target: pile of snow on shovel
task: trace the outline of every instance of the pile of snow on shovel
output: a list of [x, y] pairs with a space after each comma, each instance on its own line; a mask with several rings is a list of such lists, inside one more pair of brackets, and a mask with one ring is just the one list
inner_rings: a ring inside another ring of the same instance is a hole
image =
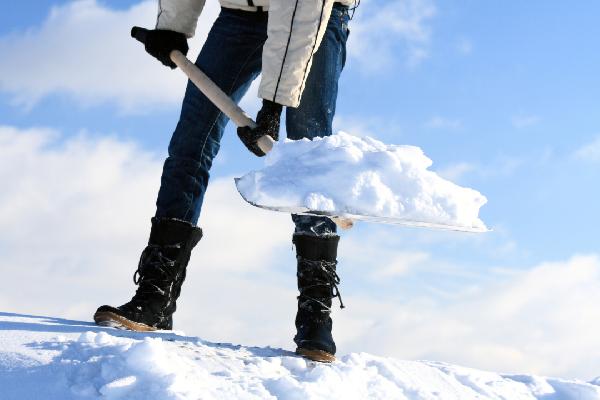
[[272, 151], [267, 155], [264, 168], [247, 174], [237, 181], [238, 189], [245, 199], [258, 205], [295, 212], [312, 210], [329, 213], [333, 215], [353, 215], [377, 217], [392, 220], [402, 220], [452, 226], [477, 231], [486, 231], [485, 225], [478, 215], [480, 209], [487, 201], [486, 197], [474, 189], [462, 187], [443, 178], [428, 169], [433, 163], [419, 147], [407, 145], [388, 145], [369, 137], [358, 137], [342, 132], [328, 137], [294, 141], [288, 140], [277, 142]]

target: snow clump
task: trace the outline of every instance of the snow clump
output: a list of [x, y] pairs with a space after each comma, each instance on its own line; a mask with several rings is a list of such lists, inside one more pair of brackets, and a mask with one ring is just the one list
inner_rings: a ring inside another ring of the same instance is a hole
[[476, 190], [459, 186], [441, 177], [428, 169], [433, 163], [419, 147], [406, 145], [388, 145], [369, 137], [363, 138], [340, 132], [335, 135], [294, 141], [288, 140], [276, 143], [272, 151], [267, 155], [264, 168], [247, 174], [237, 181], [238, 190], [247, 201], [258, 205], [292, 212], [313, 211], [327, 212], [331, 215], [364, 216], [452, 227], [461, 227], [467, 230], [486, 231], [485, 225], [478, 215], [480, 209], [488, 200]]

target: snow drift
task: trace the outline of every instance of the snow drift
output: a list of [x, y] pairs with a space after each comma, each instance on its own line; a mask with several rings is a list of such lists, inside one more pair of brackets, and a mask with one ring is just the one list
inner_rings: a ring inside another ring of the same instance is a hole
[[329, 137], [278, 142], [267, 156], [264, 169], [251, 172], [237, 180], [237, 187], [243, 197], [253, 204], [289, 212], [318, 211], [331, 215], [370, 216], [382, 221], [401, 220], [413, 225], [433, 225], [459, 227], [465, 230], [485, 231], [486, 227], [478, 216], [479, 210], [488, 200], [476, 190], [462, 187], [442, 178], [428, 169], [433, 163], [419, 147], [404, 145], [388, 145], [369, 137], [362, 138], [340, 132]]
[[490, 399], [523, 400], [527, 399], [580, 400], [600, 399], [600, 384], [524, 375], [512, 375], [487, 372], [432, 361], [403, 361], [361, 353], [341, 356], [338, 362], [328, 365], [313, 363], [297, 357], [291, 352], [279, 349], [250, 347], [208, 342], [172, 332], [142, 334], [98, 327], [90, 323], [52, 318], [0, 313], [0, 398], [4, 400], [41, 399], [51, 400], [82, 399], [302, 399], [412, 399], [444, 399], [451, 400]]

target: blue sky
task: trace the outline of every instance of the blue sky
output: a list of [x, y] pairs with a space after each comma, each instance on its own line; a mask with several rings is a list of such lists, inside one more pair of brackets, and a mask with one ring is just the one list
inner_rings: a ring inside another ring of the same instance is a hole
[[[512, 288], [529, 283], [522, 291], [552, 296], [556, 283], [541, 284], [545, 263], [552, 263], [567, 275], [580, 263], [600, 269], [597, 200], [600, 196], [600, 115], [598, 107], [600, 53], [598, 48], [600, 4], [592, 1], [568, 2], [387, 1], [377, 2], [365, 0], [351, 25], [348, 62], [341, 81], [336, 127], [354, 133], [371, 135], [387, 143], [419, 145], [434, 162], [434, 169], [463, 185], [478, 189], [489, 198], [480, 215], [494, 232], [479, 236], [362, 224], [346, 235], [347, 242], [365, 247], [342, 247], [344, 295], [379, 301], [378, 310], [428, 310], [433, 316], [447, 314], [451, 325], [454, 308], [460, 309], [473, 295], [487, 305], [484, 292], [498, 290], [497, 284]], [[130, 23], [151, 26], [153, 5], [131, 11], [140, 1], [78, 1], [14, 1], [0, 17], [0, 125], [16, 129], [15, 135], [25, 137], [28, 129], [52, 129], [59, 133], [50, 146], [36, 149], [40, 157], [53, 149], [66, 157], [70, 154], [61, 147], [83, 136], [91, 153], [102, 140], [133, 144], [136, 151], [160, 164], [178, 115], [182, 81], [177, 74], [157, 65], [127, 36]], [[549, 367], [554, 355], [541, 350], [533, 355], [525, 350], [532, 343], [515, 338], [503, 344], [522, 355], [480, 365], [517, 370], [532, 369], [588, 377], [594, 374], [583, 350], [579, 366]], [[358, 333], [343, 340], [350, 352], [365, 349], [402, 357], [436, 357], [452, 362], [477, 363], [481, 356], [454, 353], [446, 347], [434, 348], [425, 340], [410, 343], [424, 352], [367, 344], [377, 337]], [[219, 161], [213, 170], [213, 179], [219, 182], [261, 165], [241, 147], [231, 125], [226, 132]], [[548, 313], [546, 344], [564, 343], [578, 334], [556, 328], [559, 321], [600, 333], [599, 323], [567, 320], [573, 309], [564, 308], [564, 315]], [[151, 212], [158, 181], [157, 175], [132, 174], [126, 164], [119, 173], [149, 180], [141, 209]], [[293, 262], [286, 238], [274, 248], [269, 271], [275, 271], [275, 265]], [[500, 320], [481, 318], [468, 322], [479, 339]], [[191, 50], [196, 53], [216, 8], [213, 4], [200, 21], [200, 33]], [[62, 20], [87, 10], [94, 14], [89, 29], [78, 22], [61, 24]], [[147, 94], [128, 81], [141, 76], [149, 86], [164, 85]], [[237, 335], [234, 328], [223, 340], [254, 340], [258, 337]], [[44, 219], [43, 208], [27, 214], [31, 224]], [[564, 288], [565, 292], [583, 290], [584, 279]], [[242, 103], [254, 113], [258, 102], [251, 96]], [[352, 328], [352, 303], [341, 324]], [[244, 279], [280, 279], [258, 274], [250, 277], [238, 271]], [[67, 311], [74, 317], [84, 318], [87, 309]], [[368, 312], [356, 311], [355, 320], [367, 321]], [[0, 305], [11, 307], [15, 299], [0, 297]], [[382, 311], [372, 324], [385, 324], [386, 315]], [[48, 19], [52, 7], [57, 7], [58, 21]], [[32, 183], [43, 174], [30, 168]], [[47, 312], [59, 312], [65, 308], [58, 303]], [[287, 222], [277, 216], [281, 229], [283, 236]], [[546, 316], [543, 301], [535, 309]], [[591, 313], [595, 312], [585, 299], [580, 300]], [[527, 317], [506, 320], [516, 325]], [[86, 74], [95, 77], [92, 81], [77, 78]], [[4, 248], [16, 242], [4, 237]], [[2, 162], [6, 175], [12, 167]], [[49, 231], [61, 229], [48, 222]], [[52, 212], [69, 214], [69, 208]], [[557, 272], [558, 282], [568, 280]], [[393, 327], [407, 329], [400, 321]], [[136, 238], [147, 234], [140, 228]], [[455, 337], [468, 342], [468, 335]]]

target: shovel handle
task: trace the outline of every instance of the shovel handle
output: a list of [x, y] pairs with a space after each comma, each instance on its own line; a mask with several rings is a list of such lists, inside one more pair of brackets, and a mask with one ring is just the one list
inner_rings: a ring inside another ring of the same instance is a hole
[[[194, 84], [210, 101], [239, 127], [249, 127], [253, 129], [257, 126], [253, 119], [242, 109], [193, 63], [183, 54], [179, 50], [175, 50], [170, 53], [170, 57], [174, 64], [181, 69]], [[260, 149], [266, 154], [271, 151], [274, 141], [270, 136], [266, 135], [258, 139], [257, 144]], [[137, 40], [145, 44], [146, 42], [148, 30], [140, 27], [133, 27], [131, 31], [131, 36]]]

